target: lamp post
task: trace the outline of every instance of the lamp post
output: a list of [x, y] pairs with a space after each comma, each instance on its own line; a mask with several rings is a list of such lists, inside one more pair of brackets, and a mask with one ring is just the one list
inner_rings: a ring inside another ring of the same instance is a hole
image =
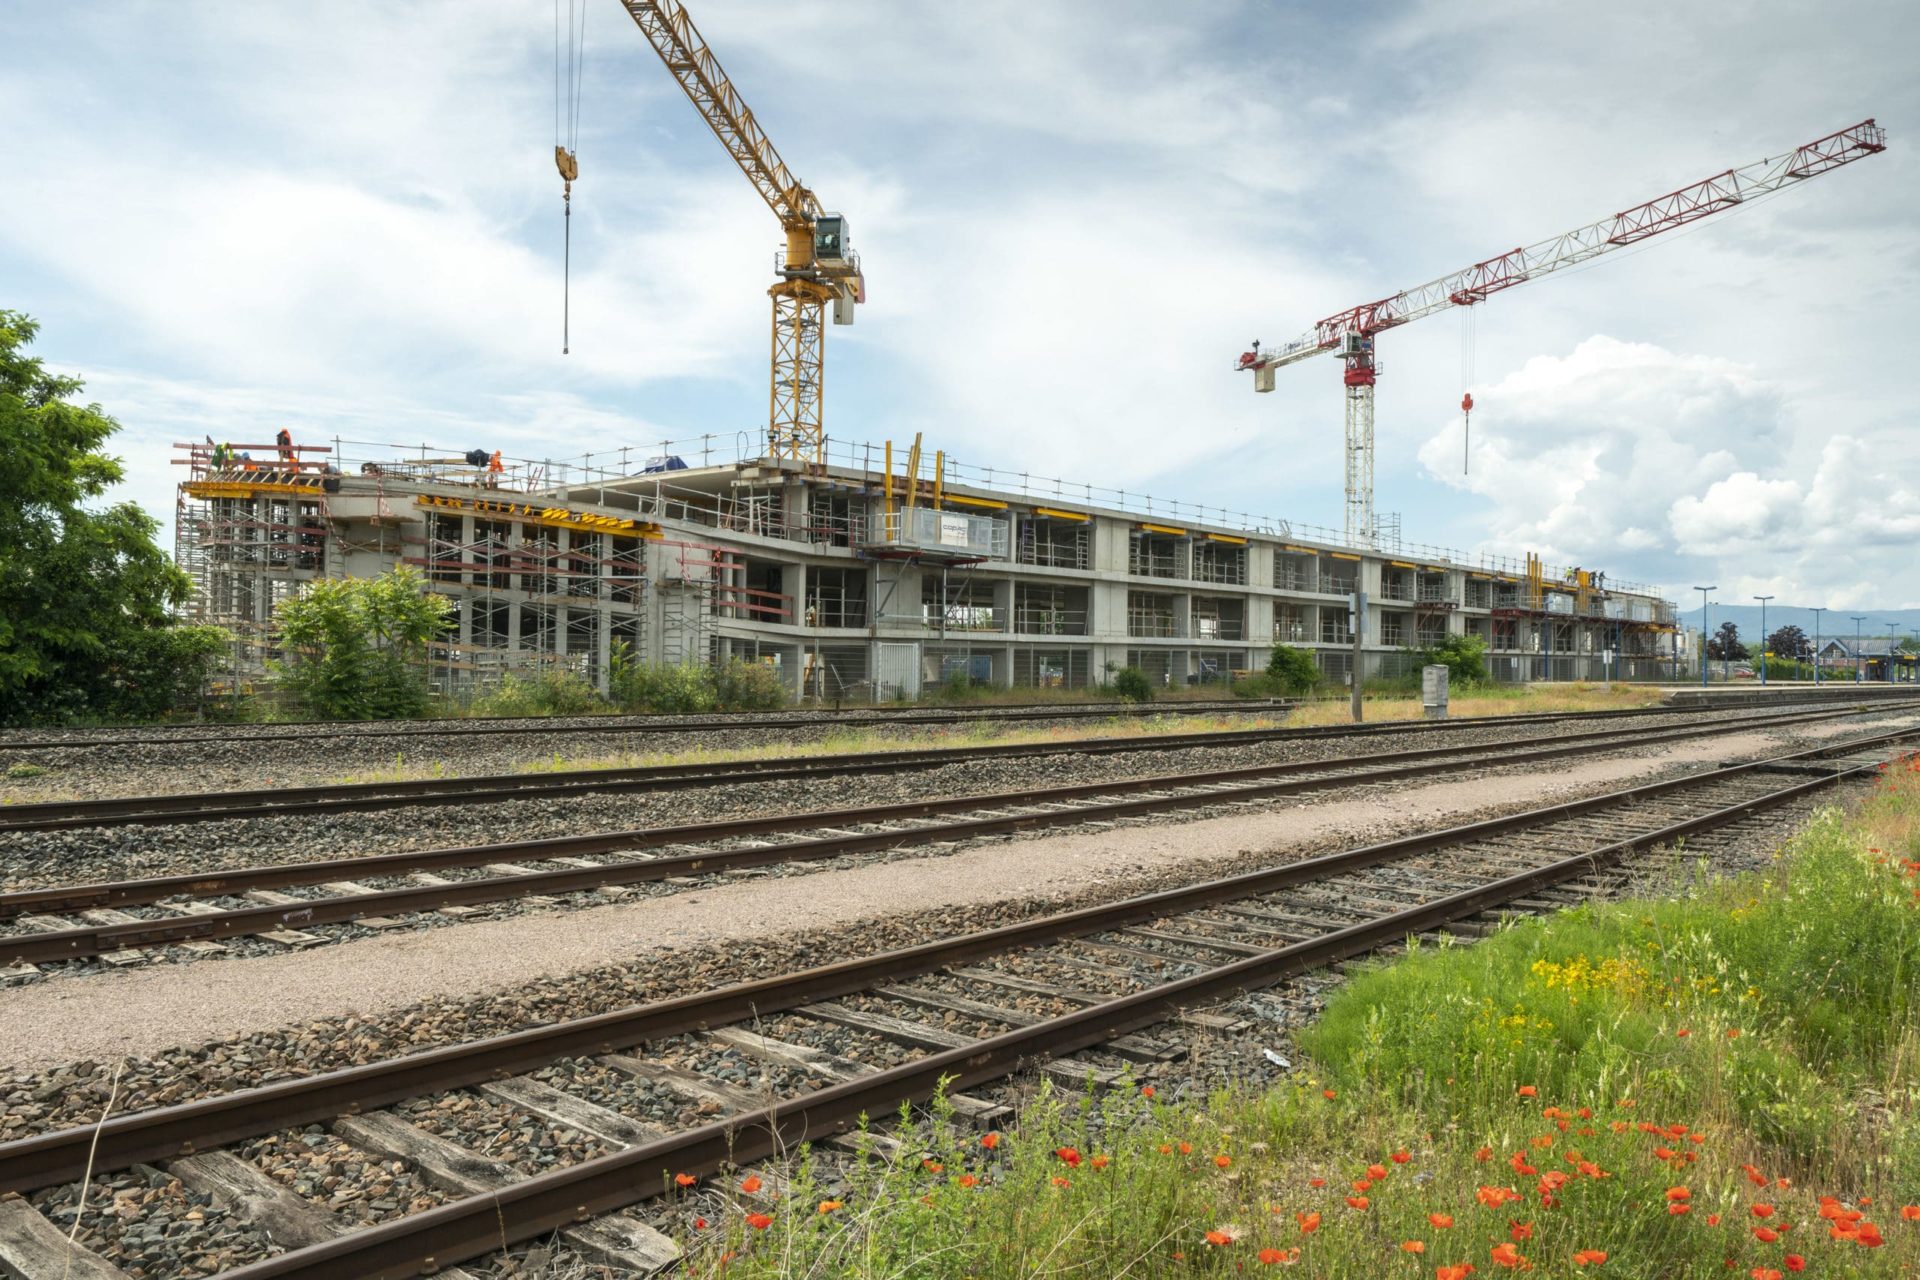
[[1850, 615], [1856, 623], [1856, 646], [1855, 650], [1856, 664], [1856, 684], [1864, 683], [1861, 649], [1862, 642], [1861, 635], [1861, 624], [1864, 619], [1864, 615]]
[[1766, 608], [1767, 602], [1776, 597], [1772, 595], [1757, 595], [1753, 597], [1762, 604], [1760, 641], [1762, 650], [1760, 660], [1759, 683], [1764, 686], [1767, 682], [1768, 633], [1766, 627]]
[[1813, 653], [1814, 665], [1814, 683], [1816, 687], [1820, 684], [1821, 668], [1820, 638], [1821, 620], [1820, 615], [1826, 611], [1824, 607], [1818, 607], [1811, 610], [1815, 616], [1816, 630]]
[[1701, 671], [1701, 682], [1703, 689], [1708, 685], [1708, 655], [1707, 651], [1708, 621], [1708, 601], [1707, 594], [1718, 586], [1700, 586], [1696, 585], [1695, 589], [1702, 593], [1702, 645], [1700, 657]]
[[1895, 669], [1894, 665], [1895, 637], [1899, 628], [1899, 624], [1890, 621], [1885, 624], [1888, 628], [1887, 653], [1886, 657], [1887, 683], [1895, 683]]

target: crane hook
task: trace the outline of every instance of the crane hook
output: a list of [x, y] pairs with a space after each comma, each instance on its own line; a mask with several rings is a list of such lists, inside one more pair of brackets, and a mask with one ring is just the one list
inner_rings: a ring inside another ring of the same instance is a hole
[[573, 152], [564, 147], [555, 145], [556, 166], [563, 179], [564, 237], [563, 264], [563, 355], [570, 352], [570, 198], [571, 184], [578, 176], [577, 158]]
[[1470, 416], [1473, 406], [1473, 399], [1470, 392], [1464, 394], [1461, 403], [1461, 408], [1463, 415], [1463, 475], [1468, 474], [1470, 458]]

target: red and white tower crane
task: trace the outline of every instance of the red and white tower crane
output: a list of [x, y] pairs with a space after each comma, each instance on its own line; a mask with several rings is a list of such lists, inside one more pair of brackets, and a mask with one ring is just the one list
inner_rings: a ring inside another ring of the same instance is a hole
[[[1350, 544], [1372, 546], [1376, 537], [1373, 503], [1374, 439], [1374, 388], [1377, 377], [1375, 335], [1452, 307], [1472, 306], [1499, 292], [1637, 243], [1884, 150], [1885, 132], [1870, 118], [1779, 156], [1723, 172], [1580, 228], [1496, 256], [1383, 299], [1340, 311], [1322, 320], [1299, 339], [1276, 348], [1255, 348], [1241, 355], [1236, 368], [1254, 371], [1256, 392], [1273, 391], [1276, 369], [1327, 353], [1341, 356], [1346, 394], [1345, 434], [1346, 536]], [[1470, 393], [1461, 406], [1471, 410]]]

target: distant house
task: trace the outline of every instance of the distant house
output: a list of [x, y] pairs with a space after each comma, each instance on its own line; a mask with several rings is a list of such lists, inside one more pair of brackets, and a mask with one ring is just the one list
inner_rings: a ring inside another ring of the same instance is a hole
[[[1851, 678], [1857, 670], [1867, 682], [1882, 682], [1888, 679], [1888, 658], [1890, 649], [1895, 649], [1899, 642], [1885, 637], [1865, 637], [1856, 641], [1837, 638], [1826, 640], [1818, 650], [1818, 662], [1822, 671], [1832, 676]], [[1920, 655], [1895, 651], [1893, 655], [1900, 681], [1912, 680]]]

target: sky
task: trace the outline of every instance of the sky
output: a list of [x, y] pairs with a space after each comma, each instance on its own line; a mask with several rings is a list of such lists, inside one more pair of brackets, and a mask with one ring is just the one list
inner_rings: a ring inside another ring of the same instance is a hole
[[[1686, 601], [1710, 583], [1718, 600], [1882, 610], [1920, 607], [1920, 479], [1911, 360], [1920, 269], [1918, 136], [1920, 8], [1893, 0], [1844, 7], [1781, 3], [1542, 5], [1505, 0], [1368, 4], [703, 0], [692, 17], [789, 166], [849, 222], [869, 283], [857, 324], [828, 333], [826, 431], [836, 442], [925, 441], [962, 461], [1336, 527], [1342, 522], [1342, 388], [1331, 358], [1282, 369], [1269, 396], [1231, 366], [1252, 339], [1286, 342], [1327, 316], [1875, 116], [1888, 132], [1887, 152], [1636, 248], [1381, 337], [1376, 500], [1415, 542], [1593, 567]], [[36, 352], [120, 420], [129, 496], [171, 522], [174, 441], [294, 436], [552, 457], [657, 453], [659, 440], [757, 439], [766, 426], [768, 300], [778, 226], [616, 1], [570, 0], [585, 18], [572, 253], [571, 355], [561, 349], [562, 186], [555, 170], [555, 16], [551, 6], [498, 0], [322, 0], [310, 6], [96, 0], [0, 10], [0, 303], [41, 323]], [[1476, 400], [1464, 475], [1459, 399]]]

